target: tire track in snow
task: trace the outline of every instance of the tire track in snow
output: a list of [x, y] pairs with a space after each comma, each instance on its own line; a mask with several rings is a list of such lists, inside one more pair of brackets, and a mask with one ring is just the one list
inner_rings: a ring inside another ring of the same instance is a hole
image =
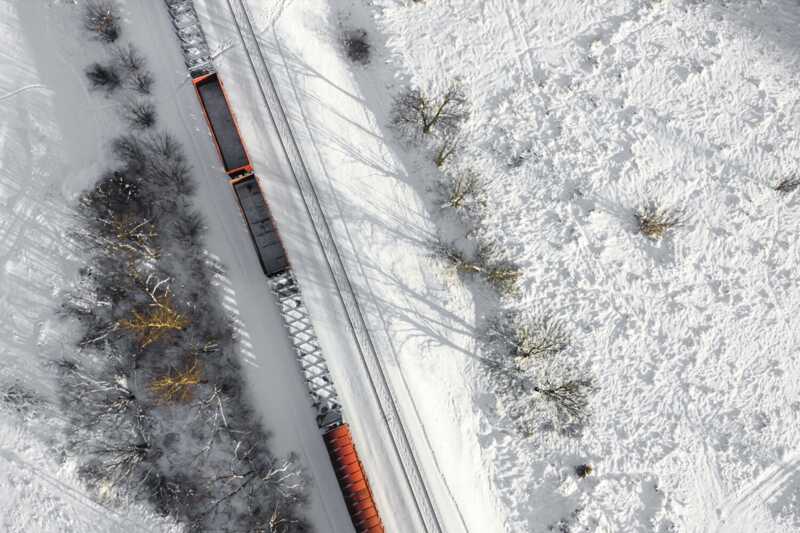
[[0, 446], [0, 458], [12, 466], [17, 467], [30, 473], [35, 481], [40, 481], [55, 489], [58, 496], [78, 506], [86, 512], [91, 513], [92, 517], [84, 516], [80, 517], [86, 522], [84, 526], [101, 522], [108, 524], [109, 528], [116, 527], [123, 531], [134, 531], [149, 532], [153, 531], [132, 520], [127, 520], [114, 510], [98, 503], [63, 481], [49, 474], [42, 469], [23, 458], [14, 450]]
[[[785, 490], [800, 471], [800, 454], [795, 454], [781, 464], [770, 467], [748, 486], [741, 490], [721, 506], [716, 515], [721, 518], [712, 530], [721, 533], [729, 533], [732, 527], [737, 525], [741, 526], [748, 523], [748, 518], [756, 513], [759, 507], [766, 507], [770, 500]], [[708, 513], [713, 517], [713, 513]]]
[[34, 89], [46, 89], [46, 86], [42, 84], [30, 84], [17, 89], [8, 93], [4, 95], [0, 96], [0, 102], [1, 102], [18, 94]]

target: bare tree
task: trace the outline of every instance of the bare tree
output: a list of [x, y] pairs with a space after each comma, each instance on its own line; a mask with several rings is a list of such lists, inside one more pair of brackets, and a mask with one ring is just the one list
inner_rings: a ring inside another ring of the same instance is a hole
[[123, 117], [134, 129], [145, 129], [153, 127], [156, 122], [156, 110], [153, 103], [145, 100], [132, 100], [125, 103], [122, 108], [123, 112]]
[[118, 322], [121, 329], [135, 334], [140, 348], [145, 348], [168, 335], [182, 331], [192, 322], [186, 315], [178, 310], [172, 299], [168, 285], [169, 279], [163, 279], [159, 280], [149, 276], [145, 283], [147, 293], [151, 302], [144, 308], [139, 310], [135, 309], [131, 311], [131, 316]]
[[456, 132], [468, 115], [466, 98], [458, 85], [453, 84], [439, 97], [423, 94], [419, 88], [408, 89], [396, 98], [394, 106], [393, 121], [396, 126], [414, 136], [421, 135], [425, 136], [433, 132], [435, 128], [447, 131]]
[[93, 63], [86, 71], [86, 75], [93, 89], [104, 89], [108, 94], [117, 89], [121, 83], [121, 79], [115, 66], [111, 65], [105, 66], [99, 63]]
[[109, 0], [91, 0], [85, 5], [83, 17], [84, 28], [93, 34], [96, 39], [106, 43], [111, 43], [117, 40], [119, 36], [120, 30], [118, 21], [119, 17], [115, 4]]
[[590, 379], [572, 379], [564, 382], [558, 383], [547, 381], [533, 387], [534, 391], [540, 394], [554, 406], [558, 419], [564, 424], [583, 422], [588, 415], [589, 393], [593, 387]]
[[450, 158], [455, 152], [460, 145], [461, 139], [460, 133], [457, 129], [449, 128], [444, 128], [439, 130], [436, 136], [437, 137], [436, 146], [434, 157], [434, 162], [437, 167], [442, 167]]
[[521, 274], [520, 268], [508, 261], [501, 259], [491, 244], [485, 243], [479, 246], [477, 252], [471, 256], [464, 253], [452, 243], [437, 243], [434, 247], [435, 253], [444, 259], [457, 274], [476, 274], [481, 276], [501, 294], [511, 294], [516, 290]]
[[783, 179], [776, 185], [772, 188], [776, 191], [783, 194], [788, 194], [796, 190], [800, 185], [800, 177], [796, 176], [791, 176]]
[[202, 376], [202, 367], [196, 358], [184, 369], [177, 372], [171, 372], [152, 381], [150, 387], [160, 400], [164, 402], [185, 402], [190, 400], [194, 390], [199, 384], [203, 383]]
[[369, 63], [370, 55], [370, 46], [367, 37], [367, 32], [362, 29], [354, 29], [343, 32], [342, 41], [348, 58], [352, 61], [364, 65]]
[[134, 45], [129, 43], [127, 46], [118, 46], [114, 48], [113, 54], [117, 62], [124, 71], [129, 75], [143, 70], [146, 64], [145, 58]]
[[464, 209], [470, 201], [481, 201], [481, 191], [479, 177], [472, 169], [466, 169], [452, 174], [448, 173], [443, 188], [444, 201], [441, 208]]

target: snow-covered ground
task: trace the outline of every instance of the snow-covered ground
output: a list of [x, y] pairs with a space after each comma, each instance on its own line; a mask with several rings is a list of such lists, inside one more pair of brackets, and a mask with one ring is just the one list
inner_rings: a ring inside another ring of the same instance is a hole
[[[800, 312], [797, 193], [781, 196], [770, 187], [798, 171], [800, 7], [795, 0], [690, 1], [406, 0], [248, 1], [284, 102], [370, 323], [446, 531], [544, 531], [562, 519], [575, 531], [660, 531], [779, 532], [800, 530], [797, 333], [793, 320]], [[81, 69], [92, 53], [75, 40], [71, 3], [0, 1], [0, 144], [0, 342], [1, 378], [48, 388], [34, 363], [69, 346], [51, 315], [60, 290], [73, 278], [76, 263], [62, 243], [62, 212], [103, 165], [105, 102], [86, 90]], [[451, 220], [435, 207], [430, 190], [440, 175], [424, 152], [401, 143], [388, 124], [393, 96], [409, 83], [434, 91], [457, 79], [469, 98], [472, 113], [458, 161], [479, 170], [488, 200], [480, 233], [497, 241], [524, 270], [520, 296], [501, 303], [509, 309], [545, 308], [569, 324], [580, 366], [595, 380], [591, 420], [581, 439], [543, 433], [522, 439], [495, 411], [495, 398], [476, 356], [480, 326], [498, 306], [478, 287], [446, 278], [428, 245]], [[264, 414], [277, 454], [297, 450], [312, 479], [311, 518], [321, 531], [346, 531], [350, 526], [275, 309], [210, 141], [159, 0], [125, 3], [128, 24], [156, 72], [160, 119], [174, 129], [196, 162], [200, 204], [211, 220], [209, 251], [229, 267], [221, 283], [232, 313], [238, 313], [255, 401]], [[387, 435], [368, 391], [307, 223], [223, 0], [197, 0], [224, 81], [308, 303], [389, 531], [419, 531], [398, 465], [386, 448]], [[47, 439], [0, 417], [1, 528], [11, 531], [111, 530], [133, 521], [151, 530], [165, 528], [144, 510], [132, 509], [122, 517], [82, 493], [69, 465], [47, 457]], [[635, 231], [634, 211], [649, 201], [681, 211], [681, 225], [662, 242], [651, 242]], [[362, 68], [346, 61], [339, 43], [342, 29], [366, 28], [372, 45], [372, 61]], [[593, 475], [578, 481], [572, 467], [593, 464]]]
[[[590, 531], [789, 531], [797, 529], [797, 369], [793, 357], [799, 343], [792, 321], [800, 305], [796, 286], [798, 206], [795, 196], [778, 194], [770, 188], [796, 171], [798, 139], [798, 54], [792, 49], [800, 34], [800, 8], [792, 1], [694, 2], [593, 1], [580, 3], [491, 0], [446, 0], [438, 2], [305, 0], [249, 4], [297, 135], [360, 294], [416, 444], [450, 531], [544, 531], [561, 520]], [[511, 309], [543, 308], [567, 322], [580, 354], [575, 364], [595, 379], [591, 422], [580, 440], [543, 432], [523, 439], [495, 414], [495, 399], [475, 356], [479, 326], [496, 308], [478, 289], [455, 285], [427, 255], [438, 224], [451, 223], [433, 207], [430, 190], [440, 175], [422, 152], [401, 144], [388, 126], [392, 96], [409, 82], [435, 92], [458, 80], [470, 99], [472, 113], [458, 161], [479, 170], [489, 198], [480, 234], [495, 239], [524, 270], [521, 295], [502, 304]], [[302, 233], [286, 243], [310, 294], [309, 300], [358, 439], [376, 443], [364, 421], [346, 350], [335, 349], [330, 302], [313, 294], [315, 253], [303, 249]], [[681, 212], [681, 226], [662, 242], [649, 241], [636, 231], [634, 212], [649, 201]], [[339, 44], [342, 29], [366, 27], [373, 47], [370, 66], [348, 64]], [[367, 450], [367, 467], [377, 474], [378, 499], [389, 509], [379, 459]], [[297, 212], [276, 212], [282, 233], [297, 232]], [[259, 103], [233, 94], [239, 114], [253, 115]], [[595, 474], [579, 481], [572, 468], [590, 462]], [[268, 192], [281, 195], [281, 177], [266, 177]], [[236, 40], [221, 32], [214, 35], [220, 48]]]

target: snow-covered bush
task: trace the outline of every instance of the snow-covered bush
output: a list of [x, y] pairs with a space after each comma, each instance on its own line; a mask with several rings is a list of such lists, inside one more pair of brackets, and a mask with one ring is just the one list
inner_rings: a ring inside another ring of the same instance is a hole
[[342, 36], [342, 42], [347, 56], [351, 61], [365, 65], [369, 63], [370, 57], [370, 45], [367, 39], [367, 34], [365, 30], [361, 29], [352, 29], [344, 32]]
[[453, 243], [438, 243], [433, 245], [434, 255], [440, 257], [455, 274], [476, 275], [481, 277], [501, 294], [513, 294], [521, 274], [518, 266], [509, 261], [503, 259], [495, 251], [494, 247], [489, 244], [481, 244], [474, 253], [470, 254], [465, 253]]
[[86, 69], [86, 75], [91, 85], [92, 89], [102, 89], [109, 93], [115, 91], [120, 85], [122, 80], [118, 71], [114, 65], [103, 65], [99, 63], [94, 63]]
[[145, 95], [150, 94], [153, 82], [153, 78], [150, 72], [146, 68], [146, 60], [134, 45], [130, 44], [126, 46], [115, 47], [113, 51], [113, 62], [123, 74], [124, 85], [128, 88], [140, 94]]
[[479, 176], [475, 171], [469, 168], [459, 168], [445, 171], [438, 185], [439, 203], [442, 208], [454, 209], [460, 213], [474, 215], [485, 206], [485, 199]]
[[83, 22], [84, 28], [92, 34], [94, 38], [102, 42], [109, 43], [115, 42], [118, 38], [120, 33], [119, 20], [119, 16], [115, 3], [109, 0], [89, 0], [85, 6], [83, 16]]
[[130, 126], [136, 129], [146, 129], [155, 125], [156, 119], [156, 110], [154, 104], [148, 101], [136, 100], [132, 100], [125, 103], [122, 107], [123, 117]]
[[635, 216], [639, 231], [645, 236], [654, 240], [658, 240], [662, 238], [679, 224], [679, 216], [667, 209], [659, 207], [653, 204], [648, 204], [638, 210]]
[[587, 419], [592, 380], [568, 360], [571, 355], [571, 341], [566, 323], [554, 318], [548, 313], [539, 311], [530, 317], [514, 312], [503, 312], [490, 320], [483, 336], [483, 361], [494, 382], [501, 410], [513, 423], [519, 432], [526, 435], [549, 427], [567, 434], [578, 433]]
[[786, 194], [790, 193], [796, 190], [800, 185], [800, 177], [796, 176], [791, 176], [783, 179], [776, 185], [774, 186], [774, 190], [781, 193]]
[[452, 132], [458, 130], [461, 124], [468, 117], [467, 101], [465, 96], [458, 85], [453, 84], [443, 93], [439, 95], [431, 95], [425, 94], [418, 88], [411, 88], [403, 92], [395, 99], [393, 111], [393, 124], [405, 134], [412, 138], [417, 138], [433, 133], [435, 129]]

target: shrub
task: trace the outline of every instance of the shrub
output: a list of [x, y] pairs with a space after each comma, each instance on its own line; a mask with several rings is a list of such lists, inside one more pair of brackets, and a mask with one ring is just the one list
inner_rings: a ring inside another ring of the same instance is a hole
[[118, 39], [120, 33], [119, 22], [118, 24], [119, 16], [115, 4], [108, 0], [90, 0], [86, 5], [84, 9], [83, 18], [84, 28], [92, 34], [94, 38], [108, 44], [114, 42]]
[[582, 464], [575, 467], [575, 471], [576, 475], [580, 478], [584, 478], [590, 476], [593, 471], [592, 465], [586, 464]]
[[510, 262], [500, 259], [491, 245], [481, 245], [472, 258], [460, 250], [452, 243], [438, 243], [435, 247], [436, 254], [443, 258], [454, 271], [459, 274], [476, 274], [480, 275], [501, 294], [511, 294], [516, 290], [521, 274], [519, 267]]
[[465, 208], [471, 202], [479, 201], [481, 194], [480, 184], [478, 175], [472, 169], [467, 169], [454, 174], [448, 174], [446, 177], [447, 181], [443, 185], [443, 191], [444, 201], [441, 207], [459, 210]]
[[123, 117], [134, 129], [146, 129], [155, 125], [156, 119], [156, 110], [154, 105], [148, 101], [130, 101], [123, 106]]
[[564, 351], [569, 347], [570, 337], [563, 322], [547, 315], [533, 320], [526, 324], [517, 327], [514, 333], [513, 356], [519, 365], [534, 359], [548, 358]]
[[117, 62], [126, 73], [131, 74], [142, 70], [145, 65], [145, 58], [131, 43], [126, 46], [119, 46], [114, 48], [114, 56]]
[[483, 242], [478, 249], [478, 263], [481, 265], [482, 271], [488, 283], [493, 286], [496, 291], [502, 295], [510, 295], [517, 291], [518, 283], [522, 275], [520, 268], [497, 251], [496, 244]]
[[788, 194], [796, 190], [800, 185], [800, 177], [796, 176], [792, 176], [782, 179], [775, 187], [774, 185], [774, 190], [783, 194]]
[[152, 74], [145, 67], [147, 62], [142, 54], [131, 44], [127, 46], [116, 47], [114, 51], [115, 62], [124, 73], [126, 87], [140, 94], [150, 94], [153, 82]]
[[538, 393], [554, 407], [557, 421], [564, 427], [574, 424], [581, 424], [588, 415], [589, 394], [592, 387], [591, 379], [577, 378], [558, 383], [547, 379], [533, 387], [533, 391]]
[[131, 89], [141, 94], [146, 95], [152, 94], [151, 93], [152, 86], [154, 82], [152, 75], [147, 71], [135, 71], [130, 77], [128, 82]]
[[664, 237], [666, 234], [677, 226], [679, 222], [678, 216], [665, 209], [657, 207], [653, 205], [649, 205], [640, 209], [638, 213], [635, 215], [639, 231], [645, 236], [653, 240], [658, 240]]
[[442, 94], [438, 96], [425, 95], [419, 88], [408, 89], [399, 95], [395, 100], [392, 121], [402, 131], [413, 137], [429, 135], [437, 128], [447, 131], [457, 131], [461, 124], [468, 116], [466, 97], [458, 86], [453, 84]]
[[86, 71], [86, 75], [91, 85], [92, 89], [103, 89], [107, 92], [110, 93], [117, 89], [121, 83], [121, 79], [116, 67], [112, 65], [105, 66], [99, 63], [92, 63]]
[[367, 34], [365, 30], [360, 29], [350, 30], [345, 32], [342, 39], [346, 52], [347, 56], [351, 61], [365, 65], [369, 63], [370, 55], [370, 46], [367, 40]]

